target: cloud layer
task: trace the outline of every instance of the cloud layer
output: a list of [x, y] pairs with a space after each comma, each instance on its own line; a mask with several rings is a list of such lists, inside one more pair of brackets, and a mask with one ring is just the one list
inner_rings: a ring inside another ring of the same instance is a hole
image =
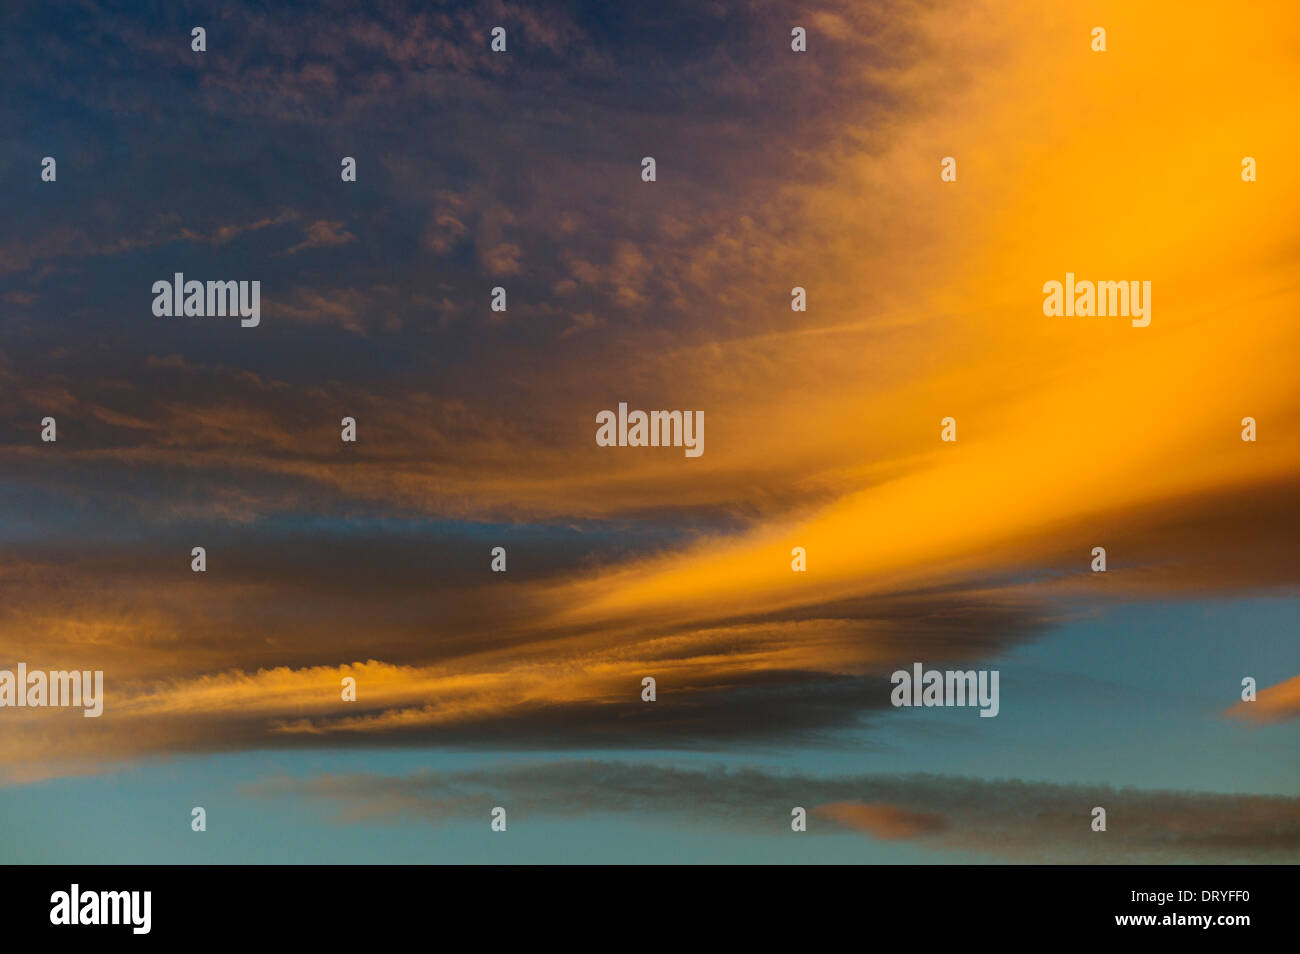
[[[1293, 592], [1300, 579], [1300, 407], [1289, 362], [1300, 344], [1294, 271], [1300, 182], [1281, 171], [1300, 143], [1288, 113], [1298, 23], [1287, 4], [1262, 4], [1203, 44], [1204, 21], [1112, 4], [1101, 11], [901, 1], [803, 10], [810, 52], [789, 52], [790, 12], [774, 3], [686, 3], [605, 10], [501, 3], [383, 9], [232, 6], [208, 23], [208, 53], [190, 52], [188, 12], [144, 17], [88, 6], [89, 32], [35, 8], [0, 40], [13, 85], [0, 170], [11, 200], [0, 252], [0, 663], [106, 671], [106, 716], [95, 722], [48, 712], [4, 713], [0, 779], [26, 779], [177, 752], [321, 745], [684, 747], [818, 741], [878, 719], [890, 670], [916, 659], [977, 665], [1091, 608], [1127, 600]], [[595, 446], [595, 413], [618, 404], [705, 410], [708, 439], [703, 457]], [[1042, 316], [1041, 285], [1066, 273], [1153, 281], [1153, 325]], [[262, 324], [153, 318], [150, 285], [173, 274], [263, 282]], [[827, 792], [827, 818], [881, 832], [927, 832], [932, 809]], [[1255, 722], [1294, 714], [1294, 680], [1260, 694]], [[1110, 24], [1113, 51], [1097, 58], [1085, 42], [1096, 16]], [[509, 23], [509, 55], [488, 51], [487, 29]], [[643, 676], [659, 679], [661, 704], [639, 704]], [[58, 182], [38, 181], [39, 158], [58, 156]], [[490, 547], [507, 547], [508, 573], [489, 571]], [[1260, 181], [1239, 180], [1245, 154], [1260, 159]], [[1108, 548], [1108, 574], [1088, 572], [1096, 545]], [[644, 155], [657, 157], [659, 181], [639, 181]], [[945, 155], [958, 157], [958, 182], [939, 181]], [[357, 444], [339, 441], [342, 417], [357, 419]], [[190, 573], [189, 552], [206, 547], [208, 572]], [[938, 424], [951, 414], [960, 439], [941, 444]], [[358, 678], [357, 703], [339, 698], [344, 675]], [[58, 419], [58, 442], [39, 440], [43, 417]], [[793, 286], [808, 290], [808, 312], [790, 311]], [[493, 287], [508, 289], [507, 312], [489, 310]], [[339, 180], [342, 157], [357, 159], [357, 182]], [[1258, 420], [1259, 441], [1239, 439], [1244, 416]], [[807, 550], [808, 572], [791, 572], [793, 547]]]
[[[1014, 780], [977, 780], [937, 775], [816, 777], [748, 769], [735, 770], [589, 761], [516, 765], [495, 770], [386, 776], [362, 774], [268, 779], [246, 788], [249, 794], [269, 798], [307, 798], [334, 807], [340, 820], [449, 822], [487, 819], [492, 808], [501, 805], [515, 827], [554, 817], [622, 816], [642, 821], [737, 829], [772, 837], [843, 836], [852, 832], [873, 839], [912, 841], [942, 851], [1011, 862], [1158, 863], [1173, 861], [1281, 863], [1293, 859], [1300, 848], [1300, 799], [1041, 784]], [[803, 806], [809, 813], [806, 834], [791, 833], [792, 811]], [[1094, 807], [1106, 808], [1107, 826], [1103, 833], [1092, 828]]]

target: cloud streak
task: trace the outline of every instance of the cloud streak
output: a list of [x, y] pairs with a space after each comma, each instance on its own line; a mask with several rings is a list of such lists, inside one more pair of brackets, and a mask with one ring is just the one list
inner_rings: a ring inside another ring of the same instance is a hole
[[1300, 674], [1278, 684], [1261, 690], [1254, 702], [1240, 702], [1227, 711], [1227, 715], [1259, 724], [1275, 723], [1300, 718]]
[[[930, 775], [822, 777], [751, 769], [697, 768], [589, 760], [578, 762], [540, 763], [449, 773], [421, 772], [403, 776], [357, 774], [270, 778], [245, 787], [247, 794], [268, 799], [305, 798], [333, 807], [344, 822], [417, 820], [434, 824], [486, 819], [492, 806], [505, 805], [515, 826], [553, 818], [610, 816], [742, 831], [770, 837], [841, 837], [852, 834], [872, 839], [909, 841], [955, 855], [1012, 862], [1105, 863], [1280, 863], [1291, 859], [1300, 848], [1300, 799], [1146, 790]], [[790, 833], [791, 809], [796, 806], [811, 808], [806, 834]], [[1091, 828], [1093, 806], [1107, 808], [1108, 830], [1094, 833]]]

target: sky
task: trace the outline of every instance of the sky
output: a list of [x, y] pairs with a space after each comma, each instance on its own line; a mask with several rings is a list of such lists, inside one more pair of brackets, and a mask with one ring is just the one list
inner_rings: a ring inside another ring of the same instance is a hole
[[[81, 4], [7, 4], [0, 36], [7, 94], [0, 98], [0, 670], [103, 670], [104, 712], [0, 706], [0, 860], [13, 863], [1292, 863], [1300, 857], [1300, 403], [1296, 381], [1300, 181], [1293, 173], [1300, 14], [1278, 1], [1226, 20], [1214, 4], [871, 3]], [[892, 706], [891, 674], [914, 666], [1000, 673], [999, 711]], [[703, 411], [703, 449], [599, 446], [595, 415], [619, 406]], [[185, 278], [261, 282], [261, 320], [155, 316], [153, 283]], [[1045, 315], [1044, 283], [1149, 280], [1151, 321]]]

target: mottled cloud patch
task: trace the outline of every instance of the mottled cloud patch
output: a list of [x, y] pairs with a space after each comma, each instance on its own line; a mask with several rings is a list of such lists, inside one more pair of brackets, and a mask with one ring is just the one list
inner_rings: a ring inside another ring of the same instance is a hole
[[357, 237], [345, 228], [341, 221], [328, 221], [320, 220], [310, 224], [305, 228], [303, 241], [287, 250], [288, 254], [295, 254], [305, 249], [313, 248], [334, 247], [357, 241]]

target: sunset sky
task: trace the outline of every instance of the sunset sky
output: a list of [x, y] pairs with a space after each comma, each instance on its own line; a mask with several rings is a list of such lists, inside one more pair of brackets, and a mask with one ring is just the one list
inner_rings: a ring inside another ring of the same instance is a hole
[[[0, 98], [0, 668], [104, 670], [104, 715], [87, 720], [78, 709], [0, 708], [0, 862], [1296, 862], [1300, 851], [1300, 10], [1280, 0], [1225, 11], [1213, 2], [490, 2], [467, 4], [13, 3], [0, 16], [5, 95]], [[913, 666], [1001, 671], [1000, 712], [890, 706], [890, 673]], [[703, 410], [705, 451], [597, 446], [595, 414], [618, 407]], [[261, 281], [261, 320], [154, 317], [153, 282], [186, 279]], [[1151, 282], [1151, 319], [1044, 316], [1043, 284], [1066, 277]], [[791, 832], [791, 807], [808, 809], [808, 832]], [[506, 834], [488, 829], [496, 805], [510, 813]], [[1107, 832], [1089, 830], [1093, 806], [1107, 807]], [[207, 832], [190, 831], [191, 807], [207, 809]], [[489, 50], [495, 25], [507, 28], [507, 53]], [[207, 572], [190, 572], [192, 547], [206, 548]], [[343, 416], [356, 418], [357, 442], [339, 440]], [[792, 287], [807, 289], [807, 312], [791, 311]]]

